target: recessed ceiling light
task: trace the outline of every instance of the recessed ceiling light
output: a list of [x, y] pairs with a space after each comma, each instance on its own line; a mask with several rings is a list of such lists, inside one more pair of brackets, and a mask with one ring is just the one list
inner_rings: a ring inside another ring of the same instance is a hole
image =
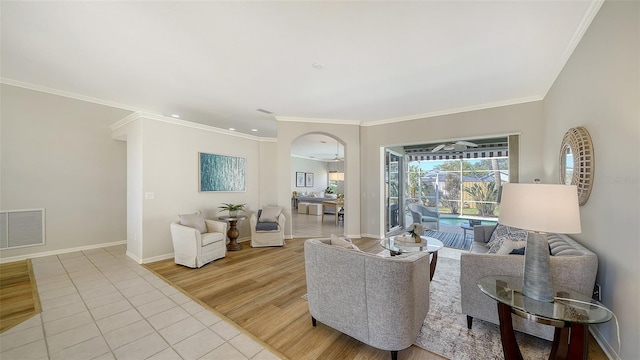
[[258, 130], [259, 129], [254, 129], [256, 128], [250, 130], [253, 132], [257, 132]]
[[180, 115], [174, 114], [172, 114], [171, 117], [176, 118], [180, 118]]
[[234, 131], [237, 129], [233, 128], [229, 128], [230, 131]]
[[324, 66], [322, 64], [318, 63], [313, 63], [312, 66], [315, 69], [320, 70], [324, 69]]

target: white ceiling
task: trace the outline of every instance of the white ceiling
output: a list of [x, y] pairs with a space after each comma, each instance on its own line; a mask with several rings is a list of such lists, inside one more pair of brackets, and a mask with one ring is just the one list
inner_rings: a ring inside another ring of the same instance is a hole
[[[216, 2], [154, 1], [59, 2], [1, 1], [1, 76], [4, 83], [38, 89], [129, 109], [166, 115], [179, 114], [182, 119], [264, 137], [276, 137], [276, 119], [299, 118], [357, 122], [366, 125], [542, 99], [602, 4], [595, 0], [554, 1], [544, 0], [510, 1], [475, 1], [371, 2], [313, 1]], [[271, 115], [256, 110], [269, 109]]]

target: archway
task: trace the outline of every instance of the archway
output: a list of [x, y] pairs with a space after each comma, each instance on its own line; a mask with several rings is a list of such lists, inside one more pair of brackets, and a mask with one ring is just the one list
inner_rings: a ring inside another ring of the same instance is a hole
[[301, 135], [291, 141], [291, 168], [293, 181], [291, 185], [292, 199], [292, 237], [296, 238], [307, 237], [327, 237], [333, 234], [344, 234], [344, 203], [340, 201], [345, 194], [345, 168], [344, 164], [345, 154], [344, 142], [334, 135], [320, 132], [312, 132]]

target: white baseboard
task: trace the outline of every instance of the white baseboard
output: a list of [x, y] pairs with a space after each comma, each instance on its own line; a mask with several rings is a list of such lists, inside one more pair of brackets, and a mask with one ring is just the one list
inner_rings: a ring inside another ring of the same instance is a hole
[[10, 257], [0, 259], [0, 264], [18, 261], [26, 260], [26, 259], [43, 257], [56, 255], [74, 252], [94, 249], [126, 244], [128, 242], [125, 240], [122, 241], [112, 242], [72, 248], [36, 253], [32, 254], [28, 254]]
[[[359, 234], [361, 235], [357, 237], [365, 237], [377, 239], [381, 239], [379, 235], [377, 234]], [[351, 237], [355, 237], [358, 235], [355, 235]]]
[[152, 257], [148, 258], [141, 259], [141, 264], [151, 263], [152, 262], [164, 260], [174, 258], [174, 253], [168, 253], [170, 254], [166, 254]]
[[130, 258], [134, 260], [136, 263], [141, 264], [142, 264], [142, 259], [138, 257], [129, 251], [126, 251], [126, 255]]
[[612, 346], [605, 340], [598, 330], [596, 326], [590, 324], [589, 330], [607, 357], [612, 360], [620, 360], [619, 356]]

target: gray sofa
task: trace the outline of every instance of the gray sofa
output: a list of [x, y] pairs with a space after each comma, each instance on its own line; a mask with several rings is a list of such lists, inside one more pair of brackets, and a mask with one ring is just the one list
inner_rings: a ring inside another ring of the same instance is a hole
[[304, 245], [308, 303], [313, 325], [318, 321], [375, 348], [391, 351], [392, 358], [397, 357], [397, 351], [408, 348], [417, 337], [429, 309], [429, 293], [430, 289], [429, 270], [429, 255], [425, 252], [420, 252], [406, 256], [384, 257], [330, 244], [331, 239], [308, 239]]
[[[480, 278], [491, 275], [506, 275], [522, 277], [524, 268], [524, 255], [500, 255], [488, 252], [487, 244], [495, 225], [485, 226], [474, 226], [474, 241], [469, 252], [461, 254], [460, 269], [461, 303], [462, 313], [467, 315], [467, 325], [471, 330], [473, 318], [499, 324], [496, 301], [481, 292], [477, 285]], [[553, 283], [589, 296], [592, 293], [597, 272], [598, 260], [595, 254], [564, 234], [547, 234], [551, 251], [551, 263]], [[549, 340], [553, 339], [554, 327], [540, 324], [514, 316], [513, 321], [514, 329]]]

